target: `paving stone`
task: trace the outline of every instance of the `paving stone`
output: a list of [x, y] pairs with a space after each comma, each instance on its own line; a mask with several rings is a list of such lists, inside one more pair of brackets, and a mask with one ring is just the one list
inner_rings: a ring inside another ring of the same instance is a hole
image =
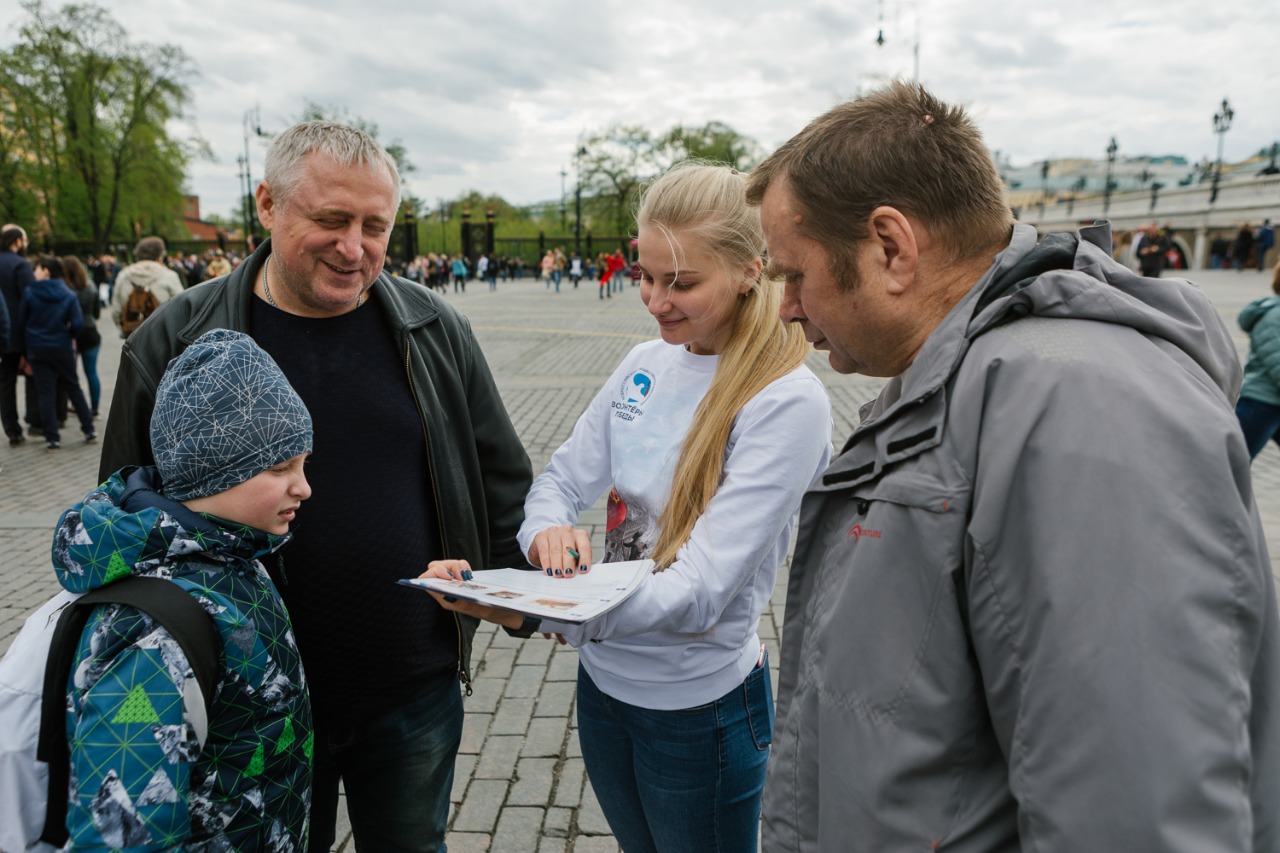
[[546, 677], [547, 682], [571, 682], [576, 684], [579, 666], [578, 653], [569, 646], [558, 647], [552, 658]]
[[539, 665], [534, 666], [518, 665], [514, 667], [508, 680], [504, 694], [504, 698], [520, 697], [525, 698], [535, 698], [542, 686], [546, 671], [546, 665]]
[[581, 758], [570, 758], [563, 762], [557, 784], [554, 800], [556, 806], [572, 809], [576, 809], [580, 807], [583, 798], [582, 794], [586, 778], [584, 765]]
[[528, 729], [534, 707], [534, 699], [523, 697], [509, 697], [502, 700], [494, 717], [490, 730], [490, 734], [524, 734]]
[[514, 783], [508, 793], [507, 806], [548, 806], [552, 798], [552, 790], [555, 784], [555, 770], [557, 762], [556, 758], [520, 758], [517, 763]]
[[476, 779], [499, 779], [508, 780], [512, 778], [518, 756], [523, 743], [523, 738], [519, 736], [500, 736], [492, 735], [487, 738], [479, 756], [474, 775]]
[[491, 836], [485, 833], [449, 832], [446, 836], [447, 847], [450, 853], [489, 853], [491, 845]]
[[455, 831], [492, 833], [508, 789], [508, 783], [503, 780], [475, 779], [469, 785], [462, 804], [458, 809], [451, 828]]
[[559, 757], [562, 753], [568, 728], [568, 717], [555, 718], [535, 718], [529, 725], [521, 752], [521, 757]]
[[574, 814], [573, 809], [553, 807], [547, 809], [543, 827], [543, 837], [566, 838], [569, 834]]
[[534, 717], [557, 717], [567, 719], [572, 714], [573, 702], [576, 695], [576, 682], [545, 682], [539, 694], [534, 712]]
[[544, 813], [542, 808], [520, 807], [508, 807], [502, 809], [491, 847], [491, 853], [528, 853], [533, 847], [541, 832]]

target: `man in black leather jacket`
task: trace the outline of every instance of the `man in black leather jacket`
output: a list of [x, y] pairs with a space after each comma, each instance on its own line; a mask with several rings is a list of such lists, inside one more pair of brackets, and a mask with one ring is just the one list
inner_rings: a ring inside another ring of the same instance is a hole
[[315, 708], [315, 785], [309, 850], [328, 851], [334, 839], [338, 784], [343, 782], [358, 850], [439, 850], [443, 843], [453, 771], [463, 719], [459, 678], [470, 693], [469, 656], [475, 623], [441, 610], [431, 598], [395, 584], [397, 578], [416, 577], [431, 559], [463, 558], [480, 567], [525, 565], [515, 539], [532, 475], [530, 465], [467, 320], [431, 291], [382, 272], [386, 249], [398, 206], [399, 181], [394, 162], [371, 136], [332, 122], [304, 122], [277, 136], [268, 154], [257, 198], [260, 219], [273, 235], [231, 274], [183, 292], [164, 304], [126, 341], [105, 438], [101, 472], [152, 462], [147, 430], [156, 384], [168, 360], [212, 327], [248, 332], [278, 362], [315, 419], [315, 451], [307, 474], [315, 491], [272, 573], [292, 616]]

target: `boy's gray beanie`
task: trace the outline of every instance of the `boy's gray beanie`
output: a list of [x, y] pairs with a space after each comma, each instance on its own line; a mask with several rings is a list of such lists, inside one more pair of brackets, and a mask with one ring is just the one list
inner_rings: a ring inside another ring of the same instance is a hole
[[277, 464], [312, 450], [312, 419], [306, 407], [273, 359], [245, 334], [217, 328], [204, 334], [168, 364], [158, 386], [150, 427], [152, 449], [166, 496], [180, 501], [222, 493]]

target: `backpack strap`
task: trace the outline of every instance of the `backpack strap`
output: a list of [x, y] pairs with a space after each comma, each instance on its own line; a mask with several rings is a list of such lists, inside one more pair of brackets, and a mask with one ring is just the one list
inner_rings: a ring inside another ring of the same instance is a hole
[[68, 605], [59, 618], [51, 644], [45, 671], [37, 759], [47, 763], [49, 772], [45, 828], [40, 839], [60, 848], [67, 840], [66, 820], [70, 771], [70, 751], [66, 733], [66, 691], [75, 652], [89, 616], [95, 606], [103, 604], [123, 604], [144, 612], [168, 631], [180, 645], [192, 668], [201, 696], [197, 704], [184, 695], [184, 704], [191, 715], [202, 748], [207, 736], [209, 712], [219, 673], [221, 642], [211, 617], [187, 590], [164, 578], [130, 576], [90, 592]]

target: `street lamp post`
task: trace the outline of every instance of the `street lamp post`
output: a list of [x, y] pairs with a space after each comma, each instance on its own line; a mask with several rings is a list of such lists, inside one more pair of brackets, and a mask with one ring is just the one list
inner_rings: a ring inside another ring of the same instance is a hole
[[1215, 112], [1213, 119], [1214, 132], [1218, 137], [1217, 159], [1211, 187], [1210, 205], [1215, 203], [1217, 198], [1222, 168], [1223, 154], [1223, 148], [1225, 133], [1230, 129], [1234, 114], [1228, 100], [1224, 97], [1219, 111]]
[[256, 106], [254, 109], [245, 111], [243, 118], [245, 185], [246, 231], [245, 236], [246, 242], [256, 231], [256, 218], [253, 201], [254, 193], [251, 176], [250, 139], [251, 128], [256, 135], [262, 135], [260, 124], [259, 110]]
[[251, 228], [251, 203], [252, 191], [250, 183], [248, 164], [245, 156], [239, 155], [237, 159], [239, 169], [238, 176], [241, 199], [241, 216], [242, 232], [247, 242]]
[[566, 208], [566, 203], [565, 180], [567, 176], [567, 170], [563, 165], [560, 171], [561, 181], [561, 190], [560, 209], [561, 227], [563, 233], [567, 226], [566, 217], [567, 213]]
[[1040, 213], [1043, 217], [1045, 205], [1048, 197], [1048, 177], [1050, 169], [1050, 162], [1046, 159], [1042, 164], [1041, 171], [1042, 191], [1039, 203]]
[[438, 198], [438, 211], [441, 230], [441, 240], [442, 254], [448, 256], [447, 238], [446, 225], [448, 217], [444, 198]]
[[1103, 217], [1106, 218], [1109, 212], [1109, 208], [1112, 190], [1113, 189], [1112, 176], [1114, 163], [1118, 147], [1115, 137], [1112, 136], [1106, 150], [1107, 156], [1107, 165], [1105, 182], [1104, 187], [1104, 196]]
[[575, 154], [575, 164], [577, 175], [575, 194], [575, 216], [574, 239], [574, 250], [581, 258], [581, 242], [582, 218], [581, 199], [582, 191], [581, 168], [581, 159], [588, 154], [586, 147], [581, 145]]

